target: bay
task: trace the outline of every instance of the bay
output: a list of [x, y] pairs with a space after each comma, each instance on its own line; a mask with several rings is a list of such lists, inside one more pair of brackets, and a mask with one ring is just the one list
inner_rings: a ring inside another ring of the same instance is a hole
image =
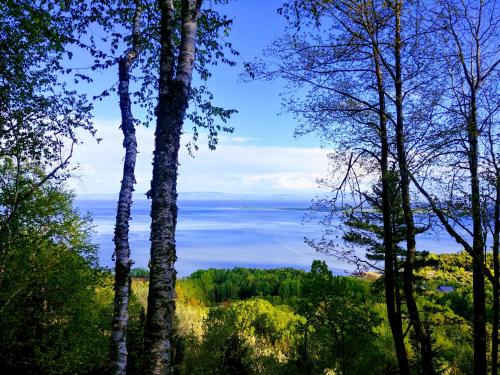
[[[176, 239], [178, 260], [176, 266], [180, 277], [186, 276], [198, 269], [244, 267], [266, 268], [289, 267], [308, 269], [314, 259], [325, 260], [331, 269], [337, 274], [345, 274], [353, 271], [353, 266], [327, 255], [315, 251], [304, 242], [304, 238], [319, 239], [324, 228], [318, 222], [318, 214], [315, 219], [307, 219], [311, 201], [304, 199], [217, 199], [180, 199]], [[92, 240], [99, 245], [99, 259], [102, 266], [113, 268], [112, 257], [114, 246], [112, 241], [115, 221], [116, 199], [76, 199], [76, 206], [83, 212], [90, 212], [96, 229]], [[147, 268], [150, 249], [149, 233], [150, 227], [150, 200], [136, 200], [133, 205], [130, 233], [130, 243], [135, 267]], [[460, 250], [455, 242], [438, 228], [417, 237], [419, 249], [437, 252], [448, 252]], [[340, 242], [341, 232], [332, 236]]]

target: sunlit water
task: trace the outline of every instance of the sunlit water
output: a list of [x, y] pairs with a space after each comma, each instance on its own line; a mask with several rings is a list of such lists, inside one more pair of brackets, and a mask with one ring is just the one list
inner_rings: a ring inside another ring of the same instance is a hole
[[[204, 200], [184, 199], [179, 201], [179, 212], [177, 232], [177, 268], [180, 276], [185, 276], [198, 269], [214, 268], [231, 268], [236, 266], [264, 268], [289, 267], [308, 269], [314, 259], [324, 259], [335, 273], [340, 274], [351, 271], [353, 266], [332, 257], [315, 251], [304, 242], [304, 238], [319, 239], [324, 228], [317, 219], [310, 219], [308, 213], [309, 201], [298, 200]], [[76, 203], [81, 211], [91, 213], [95, 227], [94, 241], [100, 245], [100, 265], [112, 267], [113, 239], [116, 204], [116, 200], [87, 200], [79, 199]], [[146, 200], [134, 201], [130, 233], [130, 243], [135, 267], [147, 267], [150, 248], [149, 234], [150, 224], [150, 202]], [[418, 248], [438, 252], [448, 252], [461, 250], [457, 244], [444, 233], [440, 229], [418, 236]]]

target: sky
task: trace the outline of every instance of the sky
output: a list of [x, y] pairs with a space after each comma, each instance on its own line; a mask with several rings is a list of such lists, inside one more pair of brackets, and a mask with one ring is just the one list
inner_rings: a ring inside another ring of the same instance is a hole
[[[327, 173], [327, 157], [328, 151], [319, 147], [319, 141], [312, 135], [294, 138], [294, 130], [297, 124], [291, 115], [284, 112], [281, 103], [280, 94], [283, 90], [284, 81], [243, 83], [241, 77], [243, 62], [262, 57], [262, 52], [272, 41], [283, 33], [285, 24], [283, 18], [276, 13], [281, 2], [274, 0], [259, 1], [251, 0], [237, 0], [226, 5], [220, 10], [234, 20], [233, 28], [229, 39], [240, 53], [236, 67], [219, 66], [212, 70], [213, 76], [210, 82], [210, 89], [215, 95], [215, 104], [239, 110], [227, 124], [235, 129], [234, 134], [225, 134], [220, 139], [216, 151], [207, 150], [204, 134], [200, 134], [199, 149], [192, 158], [185, 147], [181, 148], [178, 187], [179, 192], [211, 192], [257, 194], [291, 194], [314, 195], [320, 192], [315, 179], [324, 177]], [[98, 144], [90, 135], [82, 134], [83, 143], [76, 151], [74, 161], [80, 166], [70, 184], [79, 196], [93, 196], [117, 194], [121, 178], [124, 150], [122, 146], [122, 134], [119, 128], [120, 117], [116, 92], [95, 105], [95, 126], [102, 141]], [[136, 192], [141, 194], [149, 190], [154, 136], [154, 124], [148, 128], [140, 126], [137, 131], [139, 153], [136, 170], [137, 183]], [[104, 88], [116, 81], [116, 72], [112, 69], [97, 76], [93, 85], [96, 93], [100, 85]], [[186, 133], [180, 144], [185, 145], [190, 139], [190, 124], [186, 121], [184, 128]]]

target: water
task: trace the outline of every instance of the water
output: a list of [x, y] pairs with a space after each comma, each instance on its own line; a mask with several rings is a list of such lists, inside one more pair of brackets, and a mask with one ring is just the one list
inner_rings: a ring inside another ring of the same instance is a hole
[[[261, 200], [185, 199], [179, 201], [179, 212], [177, 232], [177, 249], [178, 257], [177, 268], [180, 276], [186, 276], [198, 269], [215, 268], [250, 267], [265, 268], [288, 267], [308, 269], [314, 259], [324, 259], [335, 273], [342, 274], [353, 270], [353, 266], [327, 255], [319, 253], [303, 242], [305, 237], [316, 239], [320, 238], [323, 228], [316, 220], [307, 220], [306, 216], [311, 202], [304, 200]], [[100, 265], [112, 267], [113, 239], [116, 204], [115, 200], [80, 200], [75, 203], [81, 211], [87, 211], [92, 214], [96, 228], [93, 240], [100, 245]], [[134, 267], [147, 267], [150, 248], [149, 234], [150, 226], [150, 200], [136, 200], [133, 205], [130, 238]], [[438, 252], [459, 251], [458, 245], [440, 229], [418, 236], [418, 248]]]

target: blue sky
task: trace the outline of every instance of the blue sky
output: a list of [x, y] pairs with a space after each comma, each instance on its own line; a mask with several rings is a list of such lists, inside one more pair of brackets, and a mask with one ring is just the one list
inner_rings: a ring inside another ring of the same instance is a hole
[[[314, 194], [318, 192], [315, 180], [327, 174], [327, 150], [319, 149], [319, 141], [312, 136], [295, 139], [293, 135], [296, 124], [291, 115], [283, 113], [279, 94], [283, 91], [284, 81], [243, 83], [240, 78], [243, 68], [243, 61], [250, 61], [257, 57], [261, 57], [263, 49], [284, 32], [284, 19], [276, 13], [281, 2], [273, 0], [268, 1], [236, 0], [220, 9], [235, 21], [230, 39], [235, 47], [241, 54], [237, 59], [237, 67], [219, 66], [213, 70], [210, 88], [215, 95], [215, 104], [240, 111], [227, 124], [235, 128], [235, 133], [222, 136], [216, 151], [208, 151], [202, 134], [200, 138], [201, 149], [191, 158], [184, 147], [180, 152], [179, 191], [184, 191], [268, 194]], [[95, 124], [102, 141], [99, 145], [90, 137], [84, 136], [85, 143], [76, 150], [75, 160], [80, 166], [75, 179], [70, 183], [79, 195], [113, 194], [118, 192], [121, 170], [121, 165], [124, 152], [121, 146], [122, 136], [119, 129], [120, 117], [117, 97], [115, 93], [96, 105]], [[137, 193], [148, 191], [151, 175], [151, 164], [154, 126], [138, 129], [138, 146], [140, 152], [137, 165]], [[104, 88], [116, 81], [116, 70], [112, 69], [97, 76], [92, 90], [100, 85]], [[182, 144], [188, 143], [189, 133], [184, 136]], [[186, 133], [191, 129], [190, 123], [185, 123]]]

